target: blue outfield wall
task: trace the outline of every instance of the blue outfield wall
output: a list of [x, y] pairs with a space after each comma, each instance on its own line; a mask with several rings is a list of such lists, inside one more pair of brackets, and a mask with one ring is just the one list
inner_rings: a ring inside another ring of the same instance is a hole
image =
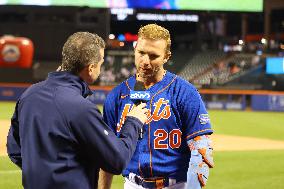
[[14, 86], [8, 87], [10, 86], [0, 86], [0, 101], [16, 101], [25, 90], [26, 90], [27, 86], [23, 86], [19, 87]]
[[[258, 111], [279, 111], [284, 112], [284, 91], [283, 93], [277, 94], [243, 94], [242, 102], [226, 101], [227, 102], [221, 101], [205, 101], [205, 104], [208, 109], [237, 110], [244, 110], [249, 107], [253, 110]], [[0, 84], [0, 101], [16, 101], [20, 96], [31, 84]], [[93, 102], [97, 104], [103, 104], [106, 98], [112, 87], [91, 87], [95, 94], [91, 97]], [[251, 104], [247, 105], [245, 96], [251, 96]], [[201, 95], [203, 90], [200, 90]], [[218, 95], [218, 92], [214, 93]], [[231, 95], [230, 93], [226, 95]]]
[[245, 102], [229, 102], [213, 101], [208, 101], [210, 102], [205, 102], [205, 105], [207, 109], [212, 109], [229, 110], [244, 110], [246, 109], [246, 105]]
[[283, 111], [284, 113], [284, 95], [252, 95], [251, 102], [251, 106], [253, 110], [270, 111]]
[[[13, 84], [0, 84], [0, 101], [17, 101], [18, 99], [21, 95], [30, 85], [31, 84], [17, 84], [19, 85]], [[94, 95], [92, 95], [92, 101], [96, 103], [97, 104], [103, 104], [105, 100], [108, 93], [110, 92], [110, 88], [108, 87], [104, 88], [96, 87], [92, 87], [90, 88], [94, 91]]]

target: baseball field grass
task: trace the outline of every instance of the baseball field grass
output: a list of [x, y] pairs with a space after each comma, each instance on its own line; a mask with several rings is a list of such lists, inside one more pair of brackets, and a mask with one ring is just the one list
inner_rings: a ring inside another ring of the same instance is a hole
[[[214, 152], [215, 168], [211, 170], [209, 180], [206, 189], [249, 189], [253, 188], [262, 189], [283, 189], [284, 171], [283, 172], [284, 164], [283, 158], [284, 156], [284, 149], [274, 150], [261, 150], [261, 148], [254, 150], [241, 150], [237, 151], [229, 146], [226, 151], [219, 151], [217, 150]], [[284, 142], [284, 113], [270, 112], [231, 111], [209, 111], [213, 127], [216, 135], [250, 137], [260, 139], [267, 139], [275, 141]], [[12, 164], [7, 156], [0, 156], [0, 189], [17, 189], [22, 188], [21, 183], [21, 172], [16, 166]], [[9, 120], [12, 114], [15, 104], [12, 102], [0, 102], [0, 120]], [[123, 180], [121, 176], [116, 176], [111, 189], [119, 189], [123, 188]], [[6, 133], [0, 133], [0, 146], [3, 141], [3, 137], [5, 137]], [[258, 143], [260, 147], [266, 144]], [[0, 124], [0, 128], [5, 126]], [[227, 143], [227, 141], [223, 141], [223, 143]]]

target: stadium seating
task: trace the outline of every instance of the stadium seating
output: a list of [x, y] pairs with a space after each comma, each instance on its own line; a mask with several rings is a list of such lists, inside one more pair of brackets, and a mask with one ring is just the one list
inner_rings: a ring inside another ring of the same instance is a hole
[[225, 58], [226, 55], [227, 54], [221, 51], [204, 51], [206, 52], [202, 52], [196, 53], [192, 59], [188, 61], [183, 69], [179, 74], [179, 75], [187, 80], [191, 81], [195, 79], [194, 78], [205, 72], [209, 69], [213, 67], [217, 62]]

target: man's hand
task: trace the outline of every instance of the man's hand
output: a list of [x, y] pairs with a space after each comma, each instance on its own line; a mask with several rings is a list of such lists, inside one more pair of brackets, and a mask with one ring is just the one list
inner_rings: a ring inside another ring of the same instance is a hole
[[111, 189], [112, 179], [113, 181], [113, 175], [100, 169], [99, 176], [98, 189]]
[[138, 105], [133, 107], [131, 111], [127, 114], [127, 116], [131, 116], [136, 118], [140, 120], [143, 124], [147, 121], [148, 117], [147, 119], [147, 114], [149, 110], [146, 108], [144, 107], [146, 107], [146, 103], [142, 103]]

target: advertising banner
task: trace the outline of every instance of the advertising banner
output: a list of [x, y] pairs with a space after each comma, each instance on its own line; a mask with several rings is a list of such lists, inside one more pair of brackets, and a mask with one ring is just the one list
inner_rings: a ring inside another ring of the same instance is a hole
[[252, 95], [251, 101], [252, 99], [251, 105], [253, 110], [268, 111], [284, 111], [284, 95]]

